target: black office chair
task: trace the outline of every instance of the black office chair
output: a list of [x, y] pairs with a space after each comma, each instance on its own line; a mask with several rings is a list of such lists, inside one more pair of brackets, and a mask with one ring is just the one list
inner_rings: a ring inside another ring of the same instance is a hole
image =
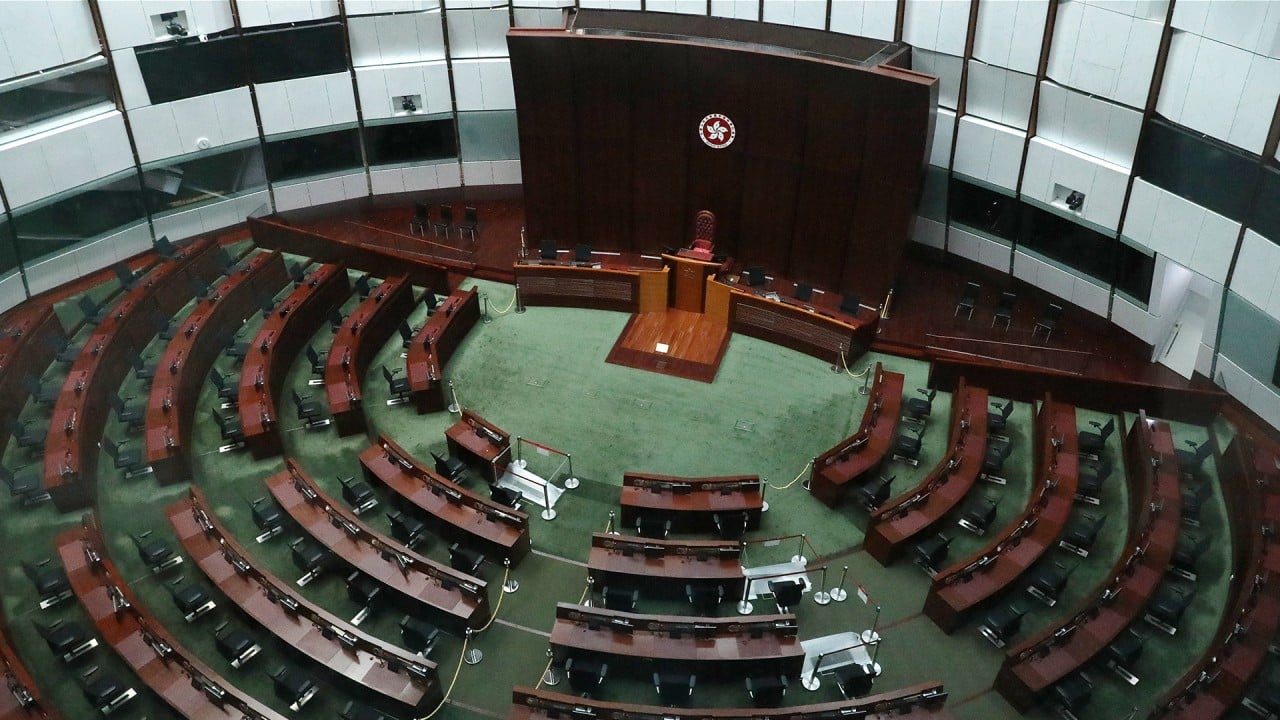
[[918, 465], [919, 457], [922, 447], [922, 435], [925, 429], [925, 425], [921, 424], [914, 427], [904, 427], [902, 432], [897, 435], [894, 441], [892, 458], [908, 463], [914, 466]]
[[768, 580], [768, 587], [774, 598], [775, 604], [779, 613], [789, 613], [800, 604], [805, 586], [800, 580]]
[[331, 333], [336, 334], [341, 328], [345, 320], [345, 319], [338, 308], [333, 308], [329, 314], [329, 321]]
[[686, 596], [693, 610], [697, 615], [713, 617], [717, 615], [720, 604], [724, 601], [725, 589], [724, 584], [690, 583], [685, 586]]
[[25, 468], [15, 473], [4, 467], [0, 466], [0, 478], [8, 488], [12, 497], [20, 498], [41, 490], [43, 480], [36, 471], [29, 468]]
[[136, 354], [131, 361], [134, 369], [135, 377], [140, 380], [150, 381], [155, 377], [157, 368], [157, 363], [150, 363], [146, 362], [141, 354]]
[[35, 563], [24, 561], [20, 563], [24, 573], [36, 590], [41, 599], [41, 608], [45, 609], [70, 597], [71, 593], [69, 581], [61, 565], [52, 565], [47, 558]]
[[141, 404], [131, 405], [114, 393], [108, 400], [116, 415], [117, 420], [126, 425], [126, 429], [133, 434], [139, 431], [145, 426], [145, 410]]
[[1082, 458], [1079, 464], [1079, 475], [1077, 487], [1076, 499], [1096, 505], [1100, 504], [1103, 485], [1110, 476], [1113, 468], [1110, 459], [1103, 454], [1092, 459]]
[[146, 468], [144, 455], [140, 447], [127, 447], [122, 443], [117, 443], [110, 438], [104, 435], [102, 442], [102, 447], [112, 459], [115, 469], [122, 471], [127, 478], [142, 472]]
[[1096, 421], [1090, 421], [1090, 425], [1094, 427], [1096, 431], [1080, 431], [1077, 436], [1078, 450], [1081, 454], [1097, 456], [1103, 452], [1107, 440], [1114, 431], [1115, 427], [1114, 416], [1104, 425]]
[[469, 235], [473, 243], [476, 240], [479, 221], [477, 208], [470, 206], [465, 206], [463, 220], [458, 223], [458, 228], [460, 239], [465, 235]]
[[219, 247], [215, 254], [215, 259], [219, 267], [221, 274], [225, 276], [230, 276], [234, 271], [236, 262], [226, 251], [225, 247]]
[[1074, 565], [1069, 568], [1061, 562], [1049, 562], [1045, 561], [1038, 564], [1029, 574], [1026, 592], [1052, 608], [1055, 605], [1066, 585], [1070, 576], [1079, 565]]
[[327, 350], [325, 355], [318, 353], [313, 346], [308, 345], [305, 349], [306, 354], [309, 362], [311, 374], [314, 377], [322, 380], [325, 374]]
[[836, 668], [833, 672], [836, 681], [837, 687], [843, 698], [849, 700], [867, 695], [871, 692], [874, 681], [877, 676], [874, 665], [855, 663]]
[[588, 697], [601, 685], [607, 676], [608, 664], [603, 662], [586, 658], [568, 658], [565, 663], [565, 672], [571, 689], [575, 692]]
[[1027, 611], [1011, 603], [999, 606], [991, 611], [980, 624], [979, 632], [997, 647], [1002, 648], [1021, 630], [1022, 617]]
[[220, 431], [220, 437], [230, 445], [224, 446], [229, 449], [241, 446], [245, 440], [242, 423], [238, 415], [224, 416], [215, 408], [211, 408], [210, 411]]
[[1211, 442], [1206, 441], [1199, 443], [1189, 440], [1184, 442], [1193, 449], [1189, 451], [1175, 448], [1175, 454], [1180, 474], [1186, 478], [1195, 478], [1199, 473], [1204, 461], [1213, 454], [1213, 446]]
[[77, 305], [84, 316], [85, 321], [93, 325], [97, 325], [105, 321], [109, 313], [107, 308], [94, 302], [88, 295], [81, 295], [77, 301]]
[[713, 513], [713, 520], [720, 538], [727, 540], [738, 540], [746, 533], [749, 521], [749, 514], [745, 511]]
[[294, 287], [300, 287], [306, 280], [306, 268], [302, 262], [291, 262], [288, 266], [288, 271]]
[[427, 288], [422, 295], [421, 300], [425, 305], [427, 309], [427, 313], [428, 317], [434, 315], [439, 305], [436, 294], [429, 288]]
[[858, 487], [855, 491], [855, 498], [865, 506], [869, 512], [873, 511], [889, 499], [891, 492], [891, 487], [897, 475], [886, 477], [882, 475]]
[[388, 401], [388, 405], [401, 404], [408, 402], [408, 396], [411, 391], [410, 383], [408, 378], [398, 375], [404, 368], [397, 368], [392, 370], [383, 364], [382, 369], [382, 373], [388, 385], [388, 393], [394, 397]]
[[541, 260], [550, 260], [554, 261], [558, 259], [557, 247], [556, 242], [552, 239], [543, 239], [540, 245], [539, 256]]
[[29, 375], [24, 377], [23, 383], [32, 401], [40, 405], [51, 405], [55, 403], [62, 389], [55, 385], [45, 385], [38, 379], [34, 376]]
[[426, 621], [406, 614], [399, 622], [399, 626], [404, 646], [412, 652], [423, 657], [427, 657], [439, 639], [441, 632], [437, 627]]
[[663, 539], [669, 535], [672, 523], [670, 518], [654, 513], [638, 513], [636, 520], [637, 533], [643, 537]]
[[358, 296], [362, 300], [367, 299], [372, 290], [372, 287], [370, 275], [366, 273], [358, 278], [354, 284], [354, 288]]
[[162, 236], [153, 242], [153, 250], [161, 257], [166, 259], [173, 258], [176, 253], [175, 248], [166, 236]]
[[402, 349], [408, 350], [412, 344], [415, 334], [415, 330], [406, 322], [401, 322], [397, 329], [398, 333], [401, 337], [402, 341]]
[[931, 414], [933, 401], [937, 393], [937, 389], [916, 388], [922, 397], [911, 396], [904, 399], [902, 404], [903, 410], [903, 418], [910, 421], [922, 422]]
[[420, 234], [425, 235], [425, 228], [430, 222], [430, 213], [428, 204], [417, 202], [414, 205], [414, 216], [410, 219], [409, 226], [411, 234]]
[[860, 298], [857, 294], [851, 293], [845, 293], [842, 297], [839, 309], [846, 314], [857, 316], [861, 307], [860, 302]]
[[788, 686], [788, 682], [785, 675], [752, 676], [745, 679], [746, 689], [754, 707], [761, 708], [773, 708], [782, 706]]
[[1072, 515], [1065, 527], [1058, 545], [1082, 557], [1087, 557], [1107, 516], [1084, 512], [1079, 512]]
[[151, 315], [151, 320], [160, 338], [166, 342], [171, 340], [176, 336], [177, 330], [177, 324], [170, 318], [163, 315], [158, 311], [153, 311]]
[[795, 283], [795, 291], [794, 295], [795, 299], [801, 302], [807, 302], [811, 301], [813, 293], [813, 288], [810, 284], [802, 282]]
[[747, 285], [751, 287], [757, 287], [764, 286], [768, 280], [765, 274], [765, 269], [760, 266], [753, 266], [745, 269], [742, 274], [742, 278]]
[[981, 287], [979, 284], [972, 282], [967, 282], [960, 298], [957, 303], [953, 317], [956, 317], [961, 310], [965, 310], [967, 319], [971, 319], [978, 299]]
[[1196, 593], [1196, 587], [1172, 582], [1166, 582], [1157, 591], [1154, 597], [1148, 604], [1144, 618], [1150, 623], [1170, 635], [1174, 635], [1182, 617], [1186, 610], [1190, 605]]
[[1006, 439], [1002, 442], [994, 437], [988, 442], [984, 457], [981, 473], [982, 479], [1004, 484], [1004, 479], [999, 476], [1005, 462], [1012, 452], [1012, 442]]
[[214, 367], [210, 369], [209, 378], [216, 390], [218, 399], [224, 403], [228, 403], [232, 406], [236, 405], [238, 401], [238, 384], [231, 382]]
[[1209, 535], [1188, 531], [1180, 534], [1175, 547], [1171, 562], [1171, 570], [1189, 580], [1195, 581], [1197, 577], [1196, 565], [1199, 558], [1211, 544], [1213, 538]]
[[114, 263], [111, 267], [122, 289], [126, 291], [132, 289], [136, 283], [140, 274], [136, 273], [130, 269], [126, 263], [122, 261]]
[[169, 592], [174, 605], [183, 615], [187, 622], [193, 622], [216, 608], [216, 603], [198, 583], [186, 583], [184, 576], [180, 576], [169, 583]]
[[237, 337], [233, 336], [228, 339], [224, 349], [224, 354], [229, 358], [238, 363], [243, 361], [249, 352], [250, 343], [246, 341], [240, 341]]
[[662, 705], [669, 707], [684, 706], [688, 704], [696, 683], [696, 675], [686, 672], [672, 671], [674, 672], [653, 672], [653, 679], [654, 686]]
[[51, 652], [68, 663], [80, 657], [97, 646], [98, 642], [95, 638], [91, 638], [80, 624], [74, 621], [59, 619], [48, 625], [32, 620], [33, 626], [45, 641]]
[[474, 550], [466, 548], [455, 542], [449, 547], [450, 566], [454, 569], [473, 576], [478, 577], [485, 558], [484, 554]]
[[12, 438], [21, 449], [43, 451], [50, 426], [46, 423], [33, 423], [30, 419], [24, 420], [14, 419], [9, 424], [9, 430]]
[[135, 689], [127, 685], [113, 674], [102, 670], [97, 666], [93, 666], [83, 673], [77, 679], [86, 700], [103, 715], [108, 715], [136, 697], [137, 693]]
[[999, 412], [988, 411], [987, 421], [988, 431], [993, 434], [1003, 433], [1007, 426], [1007, 421], [1013, 410], [1014, 404], [1012, 400], [1009, 400], [1002, 406], [993, 402], [992, 407], [996, 408]]
[[1006, 331], [1010, 327], [1014, 306], [1016, 302], [1017, 295], [1012, 292], [1007, 291], [1002, 292], [993, 316], [991, 328], [999, 321], [1003, 321]]
[[1059, 305], [1050, 303], [1040, 317], [1038, 318], [1033, 327], [1032, 338], [1042, 329], [1045, 333], [1045, 342], [1048, 342], [1060, 319], [1064, 309]]
[[1241, 700], [1241, 705], [1260, 717], [1268, 718], [1280, 715], [1280, 680], [1274, 676], [1255, 682], [1255, 687]]
[[390, 524], [392, 537], [406, 547], [412, 549], [416, 548], [426, 537], [426, 524], [421, 520], [407, 512], [397, 510], [387, 514]]
[[131, 537], [141, 561], [150, 568], [153, 573], [158, 573], [182, 563], [182, 556], [175, 554], [170, 544], [162, 539], [152, 537], [154, 531], [148, 530]]
[[354, 570], [346, 577], [345, 582], [348, 599], [356, 605], [361, 608], [355, 622], [360, 622], [377, 607], [381, 604], [383, 586], [381, 582], [358, 570]]
[[914, 545], [913, 553], [916, 563], [926, 570], [931, 576], [935, 575], [946, 559], [952, 539], [942, 533], [938, 533]]
[[433, 451], [431, 454], [433, 458], [436, 473], [454, 482], [458, 482], [462, 480], [467, 470], [467, 464], [460, 459], [452, 455], [445, 457], [440, 456]]
[[490, 486], [490, 499], [498, 503], [517, 510], [521, 505], [523, 501], [523, 494], [517, 490], [510, 488], [500, 486], [495, 484]]
[[261, 497], [252, 501], [248, 501], [255, 526], [264, 533], [277, 534], [283, 527], [283, 513], [277, 504], [265, 497]]
[[216, 648], [220, 655], [230, 663], [233, 668], [241, 669], [255, 656], [260, 652], [261, 648], [257, 642], [254, 635], [241, 625], [233, 624], [229, 621], [224, 621], [215, 628], [214, 635]]
[[1126, 630], [1105, 648], [1103, 654], [1108, 666], [1134, 685], [1137, 679], [1133, 674], [1133, 670], [1143, 651], [1146, 639], [1144, 635], [1140, 634], [1131, 627]]
[[67, 337], [47, 335], [43, 339], [46, 344], [54, 351], [56, 361], [66, 365], [73, 364], [78, 358], [82, 350], [82, 345], [71, 343]]
[[[310, 537], [304, 537], [294, 540], [291, 544], [291, 558], [295, 567], [305, 573], [304, 578], [308, 581], [315, 577], [328, 567], [332, 560], [332, 556], [328, 549]], [[306, 584], [304, 581], [298, 584]]]
[[962, 508], [957, 524], [975, 534], [980, 536], [984, 534], [996, 518], [998, 507], [1004, 498], [982, 494], [968, 499]]
[[592, 246], [584, 243], [580, 243], [575, 246], [574, 257], [574, 262], [580, 264], [588, 264], [593, 262]]
[[291, 395], [296, 411], [297, 419], [303, 421], [305, 426], [309, 429], [327, 424], [322, 418], [322, 411], [319, 402], [314, 399], [311, 394], [300, 395], [295, 389], [291, 389]]
[[1181, 505], [1181, 519], [1189, 525], [1198, 526], [1200, 522], [1200, 514], [1207, 500], [1212, 497], [1213, 489], [1209, 480], [1200, 480], [1180, 485]]
[[378, 498], [370, 484], [364, 479], [352, 476], [346, 477], [338, 476], [338, 480], [341, 486], [343, 500], [354, 509], [355, 514], [359, 515], [377, 506]]
[[605, 585], [600, 593], [604, 607], [610, 610], [617, 610], [630, 612], [634, 611], [639, 600], [640, 592], [638, 587], [615, 585]]
[[271, 675], [275, 694], [282, 700], [289, 703], [290, 710], [297, 712], [309, 701], [313, 698], [318, 690], [318, 686], [312, 678], [295, 668], [280, 666]]
[[1065, 712], [1068, 717], [1074, 718], [1076, 714], [1085, 708], [1091, 700], [1093, 688], [1090, 678], [1083, 672], [1075, 672], [1059, 681], [1053, 686], [1052, 693], [1053, 698], [1060, 710]]
[[431, 223], [434, 233], [438, 236], [443, 232], [446, 239], [448, 238], [453, 224], [453, 210], [451, 205], [447, 204], [440, 204], [437, 209], [437, 219]]

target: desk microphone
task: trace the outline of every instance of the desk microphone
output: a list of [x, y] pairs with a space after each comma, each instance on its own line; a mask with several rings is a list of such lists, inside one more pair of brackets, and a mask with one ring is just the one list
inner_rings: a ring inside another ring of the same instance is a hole
[[75, 432], [77, 415], [76, 410], [72, 410], [72, 413], [64, 425], [64, 430], [67, 435], [71, 435]]
[[264, 380], [263, 375], [261, 370], [259, 370], [256, 376], [255, 381], [255, 388], [261, 390], [264, 384]]
[[172, 387], [169, 387], [166, 392], [166, 395], [162, 403], [162, 410], [167, 413], [171, 409], [172, 405]]
[[349, 349], [344, 351], [341, 362], [342, 369], [348, 369], [350, 365], [350, 353]]

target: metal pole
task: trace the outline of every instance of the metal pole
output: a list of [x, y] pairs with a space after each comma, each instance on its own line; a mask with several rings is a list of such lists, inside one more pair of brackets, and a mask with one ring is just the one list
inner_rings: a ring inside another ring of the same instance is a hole
[[580, 484], [579, 479], [574, 474], [572, 464], [572, 457], [570, 453], [565, 453], [568, 463], [569, 477], [564, 482], [564, 487], [568, 489], [576, 489]]
[[870, 371], [872, 366], [869, 363], [867, 367], [864, 371], [864, 380], [862, 385], [859, 389], [859, 393], [864, 396], [869, 395]]
[[594, 578], [588, 574], [586, 591], [583, 604], [584, 607], [590, 607], [593, 605], [592, 590], [594, 586]]
[[863, 642], [867, 644], [878, 644], [880, 637], [877, 632], [878, 621], [880, 616], [881, 607], [877, 605], [875, 609], [875, 615], [871, 629], [865, 631], [862, 635]]
[[520, 230], [520, 240], [519, 257], [522, 259], [527, 257], [526, 231], [525, 226], [522, 226]]
[[760, 489], [762, 501], [762, 512], [768, 512], [770, 508], [769, 503], [764, 498], [765, 492], [768, 486], [768, 476], [763, 476], [761, 480], [761, 489]]
[[753, 605], [748, 599], [751, 581], [750, 578], [745, 578], [744, 587], [742, 597], [737, 607], [737, 611], [742, 615], [749, 615], [753, 610]]
[[482, 310], [482, 320], [484, 324], [491, 324], [492, 319], [489, 313], [489, 299], [487, 294], [481, 294]]
[[516, 436], [516, 458], [512, 465], [518, 469], [523, 469], [526, 465], [522, 458], [522, 451], [521, 436]]
[[801, 487], [806, 491], [811, 489], [811, 482], [813, 473], [816, 472], [816, 456], [811, 458], [810, 464], [811, 468], [810, 477], [805, 479]]
[[825, 582], [827, 567], [824, 565], [821, 570], [820, 580], [818, 584], [818, 590], [814, 594], [814, 600], [817, 605], [824, 606], [830, 603], [832, 599], [830, 593], [825, 590]]
[[[477, 648], [470, 648], [464, 656], [464, 662], [469, 665], [475, 665], [483, 660], [483, 652]], [[466, 635], [468, 642], [473, 638], [474, 632], [474, 628], [466, 628]]]
[[848, 566], [844, 566], [840, 580], [836, 588], [832, 589], [830, 592], [831, 598], [837, 602], [844, 602], [847, 598], [847, 593], [843, 587], [847, 577]]
[[841, 372], [841, 364], [843, 356], [844, 347], [842, 343], [838, 345], [838, 353], [831, 367], [832, 372], [838, 374]]
[[509, 572], [511, 564], [510, 558], [504, 558], [503, 562], [504, 566], [507, 570], [508, 579], [504, 584], [502, 588], [504, 593], [513, 593], [519, 590], [520, 585], [517, 579], [510, 577]]
[[545, 508], [541, 514], [542, 518], [547, 521], [553, 521], [557, 515], [556, 511], [551, 506], [548, 488], [548, 483], [543, 483], [543, 491]]
[[520, 287], [518, 283], [516, 283], [515, 288], [516, 312], [518, 314], [522, 314], [526, 312], [526, 309], [524, 305], [520, 291]]
[[818, 674], [821, 663], [825, 657], [827, 653], [820, 653], [817, 658], [808, 678], [803, 678], [802, 683], [805, 689], [811, 691], [815, 691], [819, 689], [821, 684]]
[[803, 565], [807, 564], [807, 560], [804, 555], [805, 542], [806, 538], [804, 534], [800, 534], [799, 552], [791, 558], [791, 562]]
[[453, 381], [451, 379], [448, 384], [452, 401], [447, 410], [451, 413], [460, 413], [461, 407], [458, 401]]

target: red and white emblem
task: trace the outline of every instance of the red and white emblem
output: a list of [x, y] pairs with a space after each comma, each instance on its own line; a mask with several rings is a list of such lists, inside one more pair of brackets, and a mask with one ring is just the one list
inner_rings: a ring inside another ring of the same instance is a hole
[[726, 115], [714, 113], [704, 117], [698, 125], [699, 136], [706, 145], [714, 149], [722, 149], [728, 147], [734, 140], [736, 136], [736, 129], [733, 123]]

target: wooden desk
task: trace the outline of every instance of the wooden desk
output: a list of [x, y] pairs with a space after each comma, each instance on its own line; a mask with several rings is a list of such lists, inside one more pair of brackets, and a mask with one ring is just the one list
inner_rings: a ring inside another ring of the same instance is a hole
[[360, 461], [367, 479], [384, 484], [411, 505], [426, 513], [435, 531], [450, 539], [478, 549], [487, 555], [510, 560], [512, 567], [530, 551], [528, 518], [526, 514], [477, 495], [436, 474], [418, 462], [387, 437], [381, 436], [378, 443], [361, 452]]
[[985, 389], [966, 386], [962, 379], [952, 401], [948, 451], [918, 486], [886, 502], [871, 515], [865, 539], [865, 549], [885, 567], [896, 559], [906, 544], [933, 530], [952, 509], [957, 506], [973, 486], [983, 465], [987, 440], [988, 397]]
[[190, 435], [200, 393], [216, 360], [234, 333], [250, 315], [260, 310], [259, 297], [273, 297], [290, 279], [282, 257], [278, 251], [258, 253], [224, 279], [206, 298], [198, 301], [196, 306], [180, 325], [157, 365], [146, 409], [145, 458], [162, 485], [188, 480], [191, 464]]
[[154, 315], [170, 318], [193, 297], [193, 282], [207, 283], [218, 276], [214, 240], [205, 239], [186, 246], [172, 258], [161, 262], [118, 301], [109, 316], [95, 328], [70, 370], [52, 413], [44, 460], [43, 485], [52, 495], [55, 504], [61, 512], [91, 506], [95, 501], [99, 445], [110, 409], [109, 398], [118, 391], [132, 368], [132, 362], [158, 332]]
[[805, 654], [797, 636], [795, 615], [755, 615], [748, 618], [712, 618], [637, 614], [559, 602], [550, 639], [554, 664], [561, 665], [570, 657], [593, 657], [608, 660], [611, 671], [648, 678], [654, 670], [654, 660], [671, 669], [692, 672], [708, 679], [734, 680], [761, 673], [799, 678]]
[[[107, 546], [89, 515], [82, 526], [60, 533], [55, 542], [72, 589], [101, 636], [148, 687], [182, 717], [194, 720], [236, 719], [245, 718], [284, 720], [282, 716], [253, 697], [237, 689], [180, 644], [139, 603], [107, 555]], [[222, 700], [216, 703], [211, 696], [223, 692]]]
[[1056, 544], [1073, 507], [1077, 484], [1079, 460], [1074, 406], [1053, 402], [1047, 395], [1037, 415], [1034, 430], [1034, 457], [1036, 485], [1032, 490], [1027, 507], [984, 547], [940, 572], [933, 578], [923, 610], [944, 632], [951, 633], [975, 614], [983, 610], [1049, 549]]
[[879, 317], [873, 311], [864, 308], [856, 315], [846, 314], [833, 307], [803, 303], [779, 292], [777, 300], [760, 295], [742, 285], [727, 283], [731, 297], [729, 316], [731, 330], [796, 350], [828, 362], [837, 362], [839, 353], [843, 349], [845, 362], [851, 364], [868, 350], [875, 337]]
[[493, 483], [505, 472], [511, 460], [511, 446], [510, 435], [496, 426], [469, 410], [464, 409], [461, 414], [461, 419], [448, 428], [445, 433], [449, 452], [465, 462], [481, 469], [483, 475], [488, 482]]
[[574, 307], [631, 312], [637, 312], [639, 305], [639, 271], [634, 269], [615, 269], [558, 264], [554, 261], [531, 261], [516, 262], [514, 269], [515, 280], [520, 290], [521, 300], [527, 305]]
[[370, 362], [411, 311], [414, 304], [412, 286], [407, 276], [389, 277], [370, 292], [369, 296], [347, 317], [334, 337], [327, 359], [324, 380], [328, 403], [340, 436], [348, 436], [365, 430], [365, 420], [362, 408], [362, 379]]
[[0, 339], [0, 429], [0, 457], [4, 452], [10, 438], [9, 425], [18, 418], [29, 397], [29, 393], [24, 381], [26, 377], [40, 378], [57, 356], [56, 345], [66, 339], [65, 332], [49, 304], [41, 301], [27, 301], [4, 315], [0, 325], [6, 332]]
[[[61, 716], [55, 707], [46, 701], [30, 674], [14, 650], [14, 643], [6, 631], [7, 623], [1, 610], [0, 613], [0, 673], [4, 678], [8, 688], [4, 691], [0, 691], [0, 720], [60, 720]], [[20, 693], [26, 696], [20, 697]]]
[[861, 483], [867, 475], [877, 472], [884, 458], [891, 451], [896, 440], [905, 378], [903, 374], [884, 371], [881, 364], [877, 362], [868, 402], [859, 428], [856, 432], [816, 458], [811, 469], [809, 493], [830, 507], [835, 507], [840, 501], [847, 485]]
[[484, 581], [423, 557], [383, 534], [372, 531], [355, 513], [323, 492], [292, 459], [286, 459], [287, 469], [267, 479], [267, 485], [273, 497], [303, 530], [348, 564], [380, 582], [395, 593], [403, 610], [417, 617], [429, 616], [437, 623], [460, 635], [468, 628], [479, 628], [491, 617], [487, 585]]
[[442, 699], [442, 693], [435, 664], [396, 646], [372, 637], [293, 592], [289, 583], [263, 569], [252, 566], [243, 547], [219, 525], [199, 490], [193, 485], [188, 497], [169, 506], [166, 513], [183, 547], [212, 583], [248, 615], [287, 645], [293, 647], [333, 674], [363, 687], [404, 711], [415, 711], [433, 707]]
[[724, 585], [726, 599], [740, 597], [745, 581], [740, 560], [742, 548], [741, 541], [684, 541], [657, 539], [599, 533], [593, 533], [587, 564], [590, 577], [594, 580], [596, 590], [615, 580], [643, 586], [646, 595], [685, 598], [685, 584]]
[[257, 460], [281, 453], [277, 405], [280, 401], [280, 393], [292, 363], [302, 348], [325, 322], [330, 312], [340, 306], [351, 290], [349, 280], [344, 265], [323, 265], [309, 275], [265, 320], [250, 346], [243, 361], [239, 384], [238, 411], [246, 443]]
[[407, 354], [407, 372], [413, 399], [420, 414], [444, 409], [447, 405], [444, 391], [443, 370], [460, 343], [480, 319], [479, 296], [474, 287], [466, 291], [456, 290], [440, 305], [414, 337]]
[[[1119, 559], [1103, 583], [1083, 607], [1060, 623], [1009, 649], [996, 678], [995, 688], [1022, 713], [1034, 705], [1040, 694], [1067, 675], [1086, 665], [1139, 616], [1164, 578], [1181, 526], [1181, 501], [1177, 464], [1173, 452], [1173, 439], [1168, 423], [1149, 421], [1142, 411], [1126, 437], [1126, 463], [1130, 494], [1129, 537]], [[1161, 458], [1159, 470], [1153, 469], [1152, 458]]]
[[625, 527], [635, 527], [640, 515], [652, 513], [672, 521], [671, 531], [691, 533], [716, 531], [714, 515], [724, 513], [748, 513], [747, 530], [758, 530], [763, 510], [763, 487], [758, 475], [750, 475], [690, 478], [641, 473], [625, 473], [623, 481], [620, 522]]
[[861, 718], [893, 718], [897, 720], [948, 720], [953, 716], [943, 708], [948, 695], [938, 682], [924, 682], [887, 692], [870, 695], [856, 699], [825, 703], [788, 706], [784, 709], [772, 708], [705, 708], [687, 709], [611, 702], [519, 686], [512, 689], [512, 706], [506, 720], [552, 720], [571, 717], [580, 720], [692, 720], [699, 718], [714, 720], [774, 720], [778, 718], [789, 720], [833, 720], [844, 717]]

